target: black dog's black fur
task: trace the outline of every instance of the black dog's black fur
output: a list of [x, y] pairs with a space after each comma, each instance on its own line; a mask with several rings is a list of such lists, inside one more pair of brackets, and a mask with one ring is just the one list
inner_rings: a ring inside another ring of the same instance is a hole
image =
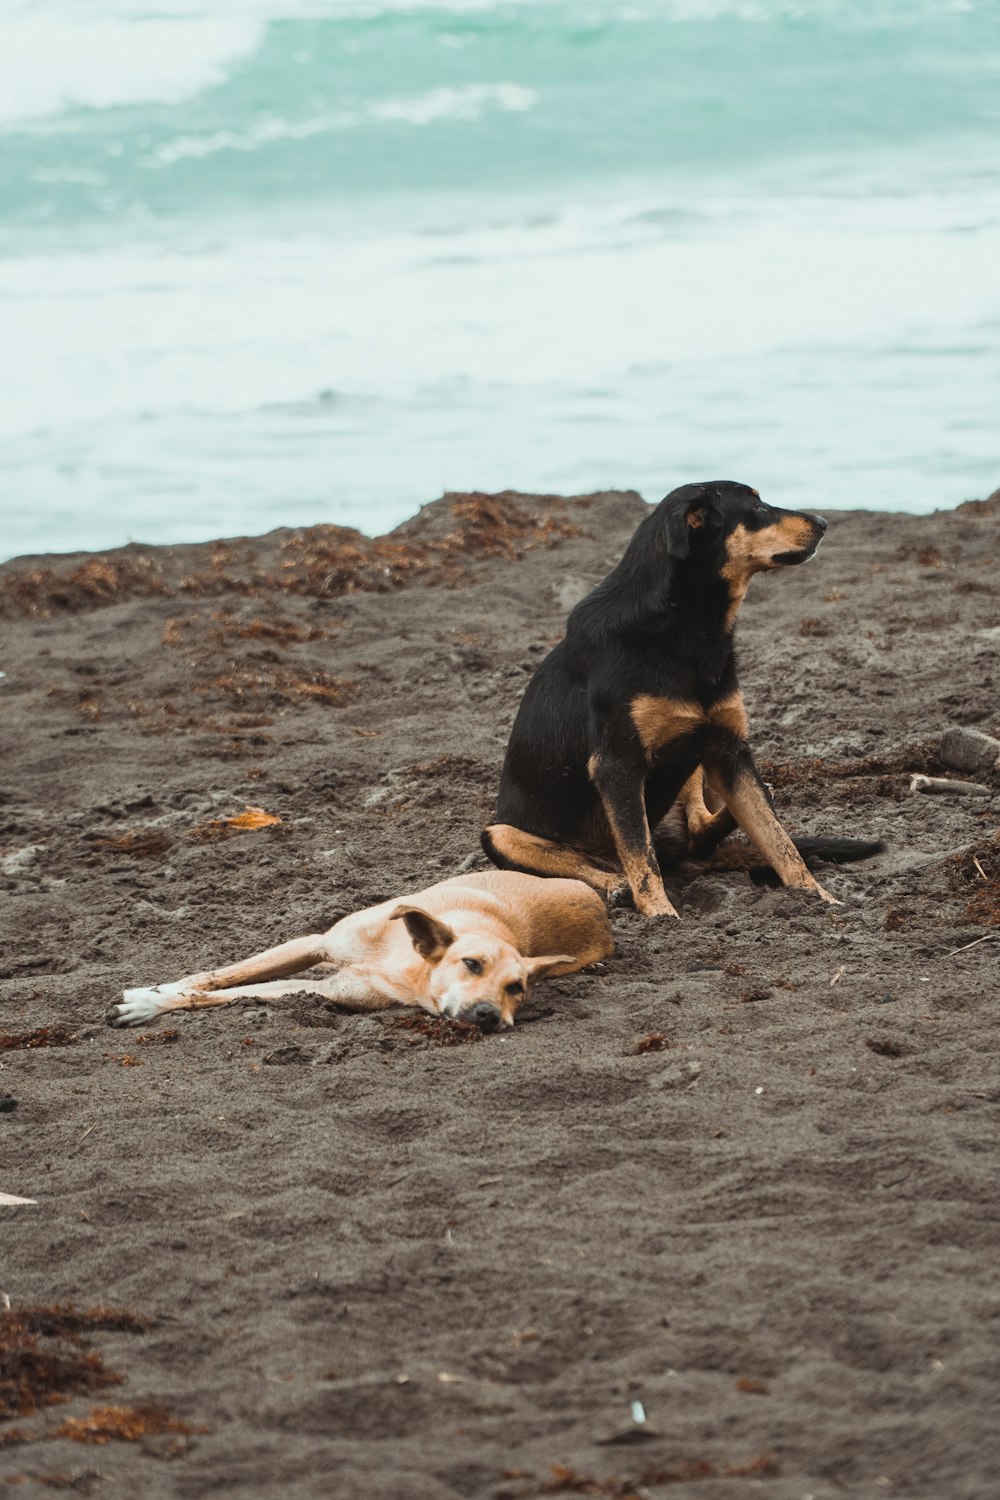
[[[747, 744], [733, 643], [734, 619], [752, 572], [803, 562], [812, 556], [827, 527], [823, 519], [769, 507], [746, 485], [715, 481], [676, 489], [641, 523], [618, 566], [570, 613], [565, 638], [545, 659], [529, 684], [512, 730], [501, 779], [496, 820], [483, 834], [484, 850], [497, 865], [536, 873], [574, 874], [609, 893], [619, 886], [623, 871], [637, 906], [649, 914], [674, 914], [662, 886], [659, 864], [672, 857], [705, 854], [739, 822], [787, 884], [819, 889], [774, 814]], [[882, 846], [859, 840], [801, 840], [802, 850], [838, 859], [864, 858]], [[699, 790], [702, 776], [725, 807], [710, 817]], [[655, 842], [652, 833], [673, 809], [675, 814]]]

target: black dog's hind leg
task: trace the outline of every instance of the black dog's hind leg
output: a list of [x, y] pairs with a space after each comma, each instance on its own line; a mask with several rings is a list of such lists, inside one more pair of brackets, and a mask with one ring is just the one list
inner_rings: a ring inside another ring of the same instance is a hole
[[481, 840], [484, 851], [497, 867], [547, 877], [562, 877], [579, 879], [605, 896], [612, 896], [623, 884], [620, 872], [579, 849], [526, 832], [510, 824], [493, 824], [484, 829]]

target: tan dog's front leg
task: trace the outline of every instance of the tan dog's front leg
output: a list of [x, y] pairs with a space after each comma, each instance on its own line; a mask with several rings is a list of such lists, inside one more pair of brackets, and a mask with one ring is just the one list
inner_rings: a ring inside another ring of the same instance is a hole
[[[289, 941], [236, 964], [188, 976], [170, 984], [124, 991], [122, 1002], [112, 1007], [107, 1018], [110, 1025], [121, 1027], [145, 1024], [168, 1010], [226, 1003], [235, 987], [255, 984], [260, 994], [261, 982], [293, 974], [323, 961], [328, 957], [325, 935], [311, 935]], [[282, 989], [303, 989], [302, 983]], [[229, 991], [224, 999], [218, 991]]]
[[[384, 1009], [400, 1003], [391, 996], [377, 992], [360, 972], [345, 970], [337, 974], [313, 977], [306, 975], [298, 979], [232, 986], [219, 990], [199, 990], [179, 991], [185, 981], [178, 981], [176, 986], [162, 986], [158, 992], [160, 1004], [157, 1015], [184, 1008], [198, 1009], [224, 1005], [236, 999], [273, 1000], [296, 994], [319, 994], [348, 1010], [363, 1011]], [[144, 994], [144, 991], [131, 991], [126, 994]], [[118, 1021], [111, 1024], [137, 1024]]]

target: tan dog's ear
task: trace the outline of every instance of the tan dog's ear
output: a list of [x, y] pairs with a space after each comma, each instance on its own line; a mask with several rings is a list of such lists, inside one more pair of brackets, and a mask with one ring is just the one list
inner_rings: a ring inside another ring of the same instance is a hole
[[578, 961], [573, 955], [551, 955], [526, 959], [527, 973], [529, 981], [534, 981], [554, 974], [571, 972], [579, 967]]
[[437, 963], [443, 956], [448, 947], [455, 941], [455, 934], [452, 929], [429, 913], [417, 907], [400, 907], [391, 913], [390, 920], [400, 919], [404, 921], [414, 947], [418, 954], [430, 963]]

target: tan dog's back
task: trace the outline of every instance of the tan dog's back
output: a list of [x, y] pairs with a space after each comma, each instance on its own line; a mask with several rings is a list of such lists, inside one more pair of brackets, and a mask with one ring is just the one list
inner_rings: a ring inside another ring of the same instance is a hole
[[552, 973], [571, 973], [609, 955], [613, 950], [613, 940], [604, 901], [596, 892], [581, 881], [496, 870], [452, 877], [408, 898], [438, 916], [456, 909], [473, 910], [509, 929], [512, 942], [526, 958], [551, 953], [574, 953], [579, 961], [564, 966]]

